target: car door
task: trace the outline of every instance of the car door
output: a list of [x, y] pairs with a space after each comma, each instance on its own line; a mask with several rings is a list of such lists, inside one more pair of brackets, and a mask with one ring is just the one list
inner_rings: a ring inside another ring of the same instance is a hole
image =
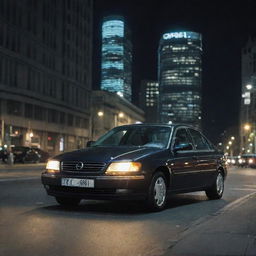
[[195, 157], [197, 160], [195, 166], [195, 170], [194, 174], [195, 178], [195, 185], [198, 187], [204, 187], [208, 186], [213, 183], [212, 182], [216, 173], [217, 163], [217, 157], [215, 149], [211, 145], [207, 140], [199, 131], [189, 128], [189, 132], [192, 138], [194, 144], [195, 150]]
[[[172, 157], [168, 161], [168, 166], [171, 170], [172, 174], [171, 181], [171, 190], [186, 190], [194, 186], [193, 172], [195, 168], [196, 160], [194, 157], [194, 152], [191, 138], [186, 128], [177, 128], [175, 132], [172, 140], [171, 147]], [[174, 149], [183, 144], [191, 145], [191, 149], [179, 150], [177, 151]]]

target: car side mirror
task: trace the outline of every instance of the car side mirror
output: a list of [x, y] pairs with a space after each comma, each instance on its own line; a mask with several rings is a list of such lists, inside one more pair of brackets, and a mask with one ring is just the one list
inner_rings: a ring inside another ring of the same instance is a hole
[[86, 147], [91, 147], [94, 143], [96, 141], [88, 141], [86, 145]]
[[192, 144], [190, 143], [182, 143], [184, 144], [180, 144], [176, 146], [174, 146], [173, 150], [175, 153], [179, 151], [181, 151], [192, 150], [193, 148]]

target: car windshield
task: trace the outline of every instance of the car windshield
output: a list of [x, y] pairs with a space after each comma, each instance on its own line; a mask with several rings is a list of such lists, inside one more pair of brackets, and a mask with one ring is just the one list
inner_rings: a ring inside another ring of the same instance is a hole
[[151, 126], [132, 126], [130, 127], [118, 127], [113, 129], [104, 135], [95, 142], [92, 146], [141, 146], [145, 147], [166, 148], [168, 144], [171, 132], [171, 127]]

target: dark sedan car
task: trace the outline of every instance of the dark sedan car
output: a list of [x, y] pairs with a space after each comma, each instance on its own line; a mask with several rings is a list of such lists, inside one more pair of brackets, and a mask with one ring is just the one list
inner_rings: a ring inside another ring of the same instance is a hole
[[115, 199], [144, 200], [152, 210], [160, 210], [165, 207], [167, 196], [172, 193], [180, 193], [196, 191], [205, 191], [209, 199], [221, 199], [224, 189], [224, 182], [227, 172], [223, 156], [198, 130], [182, 125], [153, 125], [139, 124], [116, 127], [104, 135], [89, 148], [63, 154], [55, 157], [48, 161], [46, 171], [42, 173], [42, 182], [48, 194], [55, 197], [58, 203], [62, 205], [78, 205], [81, 199]]
[[36, 150], [32, 148], [28, 147], [21, 146], [17, 146], [12, 148], [12, 152], [14, 156], [14, 162], [16, 163], [20, 162], [21, 163], [38, 163], [40, 160], [40, 156]]

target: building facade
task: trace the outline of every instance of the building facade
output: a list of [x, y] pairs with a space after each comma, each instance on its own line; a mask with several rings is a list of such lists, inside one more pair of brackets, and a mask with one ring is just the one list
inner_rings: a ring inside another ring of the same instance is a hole
[[1, 145], [30, 146], [39, 147], [53, 154], [85, 146], [89, 136], [91, 79], [92, 31], [92, 0], [65, 0], [61, 1], [49, 0], [30, 1], [24, 0], [0, 0], [0, 108], [1, 130]]
[[92, 99], [94, 103], [92, 106], [91, 133], [91, 140], [95, 140], [108, 131], [113, 128], [117, 126], [131, 124], [138, 122], [144, 122], [144, 111], [137, 107], [124, 98], [114, 93], [106, 91], [98, 90], [100, 91], [93, 91]]
[[240, 135], [241, 153], [256, 153], [256, 38], [251, 36], [245, 46], [242, 50], [242, 59], [241, 57], [242, 63], [241, 62], [242, 71], [241, 69], [242, 83], [240, 113]]
[[102, 52], [101, 75], [101, 89], [104, 90], [117, 93], [120, 96], [125, 98], [131, 102], [131, 94], [132, 74], [131, 70], [132, 56], [132, 48], [130, 36], [130, 32], [123, 18], [119, 16], [109, 16], [104, 18], [102, 26]]
[[148, 123], [156, 123], [157, 121], [158, 102], [159, 90], [159, 84], [157, 81], [149, 80], [143, 80], [141, 83], [139, 106], [144, 110], [145, 114], [145, 121]]
[[170, 123], [172, 122], [189, 124], [197, 127], [201, 127], [201, 89], [202, 57], [202, 39], [199, 33], [187, 31], [183, 31], [181, 32], [172, 32], [166, 33], [161, 37], [158, 53], [158, 69], [159, 91], [159, 121], [165, 123]]

